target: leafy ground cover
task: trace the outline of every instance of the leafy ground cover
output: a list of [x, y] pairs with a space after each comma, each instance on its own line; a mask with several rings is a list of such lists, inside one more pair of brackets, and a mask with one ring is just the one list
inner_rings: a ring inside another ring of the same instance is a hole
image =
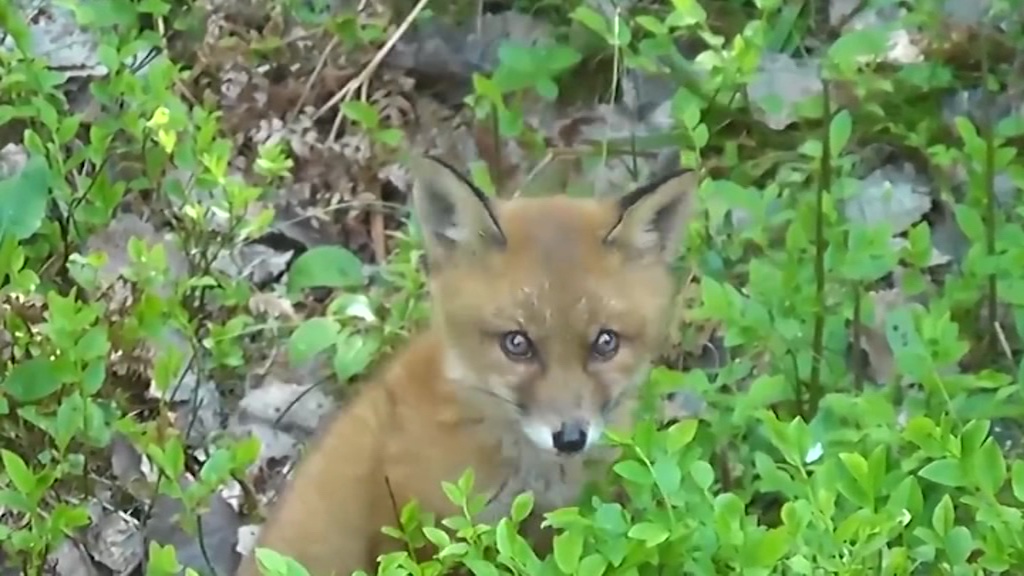
[[[700, 222], [687, 237], [674, 342], [650, 377], [653, 417], [618, 442], [627, 449], [611, 475], [630, 495], [626, 506], [595, 500], [550, 515], [559, 532], [551, 558], [539, 558], [514, 534], [530, 498], [494, 527], [449, 518], [458, 534], [448, 537], [409, 509], [397, 531], [414, 546], [429, 540], [443, 548], [438, 558], [417, 567], [404, 552], [385, 559], [378, 574], [438, 574], [461, 566], [475, 574], [1014, 574], [1024, 570], [1024, 465], [1021, 461], [1024, 287], [1020, 144], [1024, 133], [1024, 10], [1019, 1], [755, 0], [491, 0], [478, 2], [270, 0], [96, 0], [89, 2], [0, 0], [0, 565], [13, 574], [231, 574], [308, 438], [368, 370], [428, 318], [418, 240], [406, 221], [407, 172], [397, 160], [409, 147], [447, 157], [490, 194], [612, 194], [680, 163], [702, 171]], [[448, 489], [472, 513], [470, 475]], [[268, 555], [272, 574], [303, 574], [300, 568]]]

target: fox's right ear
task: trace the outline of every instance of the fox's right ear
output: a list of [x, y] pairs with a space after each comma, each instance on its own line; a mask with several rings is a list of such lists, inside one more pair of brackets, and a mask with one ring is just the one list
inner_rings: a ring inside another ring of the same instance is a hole
[[490, 203], [484, 193], [461, 174], [444, 161], [432, 156], [411, 155], [407, 162], [413, 178], [412, 203], [413, 211], [423, 233], [428, 261], [439, 263], [456, 252], [475, 251], [504, 246], [507, 240], [495, 217]]

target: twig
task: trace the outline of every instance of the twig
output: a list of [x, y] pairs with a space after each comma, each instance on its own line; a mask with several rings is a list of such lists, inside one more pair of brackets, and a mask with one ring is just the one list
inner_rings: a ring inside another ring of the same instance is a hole
[[1012, 365], [1015, 363], [1012, 351], [1001, 325], [998, 321], [994, 321], [993, 325], [998, 341], [1003, 352]]
[[324, 50], [319, 59], [315, 68], [307, 81], [303, 92], [291, 113], [292, 120], [298, 115], [310, 93], [313, 85], [320, 75], [330, 54], [338, 43], [338, 36], [332, 36], [331, 40]]
[[386, 263], [387, 255], [387, 246], [386, 242], [384, 214], [380, 210], [376, 209], [370, 212], [370, 232], [374, 254], [378, 263], [382, 265]]
[[[357, 76], [351, 80], [313, 115], [312, 120], [316, 120], [341, 102], [349, 100], [358, 88], [360, 92], [360, 99], [365, 100], [367, 96], [369, 81], [385, 58], [412, 24], [415, 19], [425, 7], [429, 0], [419, 0], [389, 39]], [[336, 130], [332, 129], [330, 140], [334, 139]], [[336, 120], [335, 128], [339, 124]]]
[[549, 149], [541, 160], [527, 175], [523, 180], [517, 190], [513, 193], [512, 197], [518, 197], [526, 186], [537, 176], [539, 172], [549, 165], [555, 158], [555, 154]]
[[[850, 11], [843, 15], [832, 29], [837, 35], [841, 35], [844, 28], [848, 25], [859, 15], [870, 6], [870, 0], [860, 0]], [[829, 13], [829, 19], [831, 16]]]
[[[800, 413], [806, 420], [810, 419], [824, 393], [821, 381], [824, 345], [825, 316], [826, 312], [826, 284], [824, 224], [825, 214], [825, 195], [832, 195], [832, 171], [830, 137], [831, 120], [834, 114], [830, 98], [830, 82], [822, 77], [824, 115], [819, 181], [816, 193], [814, 232], [814, 267], [816, 308], [815, 306], [812, 339], [812, 360], [808, 393], [799, 395]], [[796, 372], [797, 380], [800, 372]]]

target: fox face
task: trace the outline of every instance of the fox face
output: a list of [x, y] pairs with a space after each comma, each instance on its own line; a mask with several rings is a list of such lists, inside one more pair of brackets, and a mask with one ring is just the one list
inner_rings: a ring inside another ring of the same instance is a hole
[[414, 181], [412, 207], [424, 238], [435, 324], [444, 340], [446, 378], [493, 423], [510, 426], [546, 453], [563, 456], [582, 454], [592, 447], [639, 387], [666, 332], [668, 307], [675, 292], [669, 266], [676, 254], [682, 228], [693, 210], [697, 179], [693, 172], [674, 173], [615, 199], [575, 198], [561, 195], [492, 201], [448, 164], [425, 156], [410, 160]]

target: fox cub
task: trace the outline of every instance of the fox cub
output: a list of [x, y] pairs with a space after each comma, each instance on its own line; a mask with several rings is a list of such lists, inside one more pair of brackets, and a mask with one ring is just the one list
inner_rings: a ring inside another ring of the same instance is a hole
[[[535, 494], [534, 516], [523, 530], [540, 552], [550, 550], [550, 533], [539, 530], [539, 516], [549, 510], [575, 504], [583, 489], [585, 462], [608, 463], [615, 454], [597, 443], [605, 427], [629, 427], [639, 386], [667, 330], [666, 314], [675, 293], [669, 265], [676, 253], [680, 234], [694, 208], [697, 180], [693, 172], [674, 173], [612, 200], [563, 196], [491, 200], [444, 161], [417, 155], [408, 161], [414, 180], [412, 207], [424, 236], [433, 309], [431, 328], [413, 339], [347, 405], [312, 446], [264, 528], [256, 544], [296, 558], [315, 576], [347, 576], [359, 569], [375, 574], [377, 556], [401, 548], [401, 543], [381, 533], [382, 525], [399, 525], [394, 511], [412, 499], [438, 519], [460, 513], [442, 492], [442, 481], [454, 482], [470, 466], [475, 471], [475, 488], [490, 498], [480, 521], [494, 522], [507, 513], [514, 497], [527, 489]], [[258, 575], [252, 553], [242, 560], [238, 576]]]

